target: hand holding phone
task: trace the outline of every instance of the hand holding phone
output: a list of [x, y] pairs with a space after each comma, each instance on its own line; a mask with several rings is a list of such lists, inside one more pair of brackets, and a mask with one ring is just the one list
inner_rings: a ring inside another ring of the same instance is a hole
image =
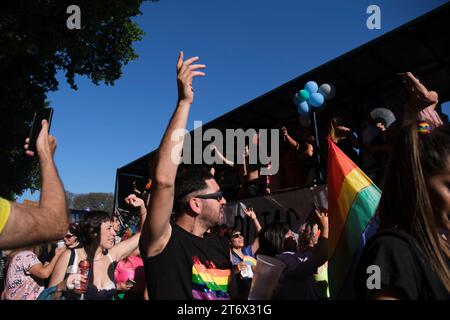
[[27, 140], [28, 147], [26, 149], [34, 154], [37, 150], [37, 141], [42, 129], [42, 124], [43, 120], [46, 120], [48, 124], [48, 128], [47, 135], [49, 133], [53, 112], [53, 108], [44, 108], [40, 109], [35, 113], [32, 126], [29, 137]]

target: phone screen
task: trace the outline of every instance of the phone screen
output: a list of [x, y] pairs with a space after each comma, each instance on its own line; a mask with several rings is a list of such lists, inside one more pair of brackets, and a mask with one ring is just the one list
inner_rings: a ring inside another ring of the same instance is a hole
[[53, 108], [44, 108], [39, 110], [35, 113], [31, 130], [29, 138], [29, 146], [28, 150], [35, 152], [36, 152], [36, 141], [42, 128], [42, 120], [47, 120], [49, 124], [49, 132], [50, 130], [50, 126], [53, 112]]

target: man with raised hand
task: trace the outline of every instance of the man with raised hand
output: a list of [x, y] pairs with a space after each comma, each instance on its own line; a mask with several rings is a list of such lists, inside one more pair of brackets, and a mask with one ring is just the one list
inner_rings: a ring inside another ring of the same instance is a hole
[[[194, 96], [192, 81], [194, 77], [206, 75], [201, 70], [207, 66], [200, 64], [193, 64], [200, 59], [195, 57], [183, 61], [183, 52], [180, 52], [177, 65], [178, 102], [159, 147], [154, 163], [154, 171], [151, 175], [154, 182], [147, 218], [145, 222], [140, 242], [141, 255], [144, 260], [148, 291], [150, 299], [229, 299], [229, 282], [231, 275], [231, 266], [229, 258], [229, 249], [226, 243], [216, 236], [203, 236], [208, 229], [222, 222], [223, 208], [226, 202], [216, 181], [206, 169], [197, 168], [182, 170], [177, 173], [181, 157], [181, 150], [176, 148], [183, 144], [184, 136], [177, 140], [174, 136], [185, 130], [189, 112]], [[174, 219], [170, 218], [174, 211]]]
[[[41, 190], [39, 206], [37, 207], [8, 201], [0, 197], [0, 249], [8, 249], [34, 245], [40, 243], [63, 239], [67, 232], [68, 228], [68, 216], [64, 189], [60, 179], [53, 159], [56, 146], [56, 139], [52, 136], [48, 134], [48, 122], [42, 119], [42, 128], [36, 142], [36, 149], [39, 160], [41, 179]], [[28, 150], [28, 138], [25, 145], [26, 153], [30, 157], [34, 156], [34, 152]]]

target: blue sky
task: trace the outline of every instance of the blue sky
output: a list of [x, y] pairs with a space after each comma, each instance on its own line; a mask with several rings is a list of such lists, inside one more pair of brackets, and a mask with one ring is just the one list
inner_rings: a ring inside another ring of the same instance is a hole
[[[116, 169], [156, 148], [176, 103], [176, 83], [175, 64], [179, 50], [183, 50], [186, 56], [198, 55], [207, 66], [206, 77], [194, 81], [196, 97], [191, 111], [188, 129], [192, 129], [194, 120], [201, 120], [205, 123], [286, 82], [441, 5], [447, 1], [427, 0], [364, 1], [359, 0], [285, 1], [252, 0], [225, 2], [202, 0], [181, 1], [161, 0], [157, 3], [144, 3], [142, 7], [143, 15], [134, 19], [146, 33], [143, 41], [133, 44], [140, 58], [123, 68], [123, 75], [114, 86], [94, 85], [87, 78], [77, 77], [78, 91], [70, 89], [61, 73], [58, 77], [60, 84], [59, 90], [48, 95], [51, 105], [55, 110], [51, 131], [58, 139], [56, 162], [66, 190], [77, 193], [96, 192], [114, 192]], [[366, 26], [366, 8], [374, 3], [381, 8], [381, 30], [368, 30]], [[39, 193], [26, 192], [20, 199], [38, 199]], [[450, 105], [445, 108], [450, 114]]]

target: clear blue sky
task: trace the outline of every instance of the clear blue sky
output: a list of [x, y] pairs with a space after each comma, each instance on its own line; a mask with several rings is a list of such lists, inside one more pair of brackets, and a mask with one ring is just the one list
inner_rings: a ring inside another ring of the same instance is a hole
[[[60, 84], [59, 91], [50, 93], [48, 97], [55, 111], [51, 131], [58, 139], [56, 162], [66, 190], [77, 193], [96, 192], [114, 192], [116, 169], [156, 148], [175, 105], [176, 99], [176, 82], [175, 65], [178, 52], [183, 49], [187, 56], [198, 55], [207, 66], [205, 78], [196, 79], [194, 83], [196, 96], [189, 122], [189, 129], [193, 129], [193, 120], [201, 120], [205, 123], [290, 80], [445, 3], [443, 0], [427, 0], [363, 1], [359, 0], [285, 1], [252, 0], [223, 2], [204, 0], [176, 1], [171, 0], [161, 0], [157, 3], [144, 3], [142, 7], [143, 15], [135, 19], [146, 34], [145, 38], [134, 45], [139, 58], [123, 68], [123, 75], [114, 86], [95, 86], [86, 78], [77, 77], [78, 91], [70, 89], [63, 76], [59, 75]], [[371, 3], [381, 7], [382, 30], [368, 30], [366, 26], [366, 9]], [[27, 191], [20, 199], [38, 199], [38, 192], [32, 195]]]

